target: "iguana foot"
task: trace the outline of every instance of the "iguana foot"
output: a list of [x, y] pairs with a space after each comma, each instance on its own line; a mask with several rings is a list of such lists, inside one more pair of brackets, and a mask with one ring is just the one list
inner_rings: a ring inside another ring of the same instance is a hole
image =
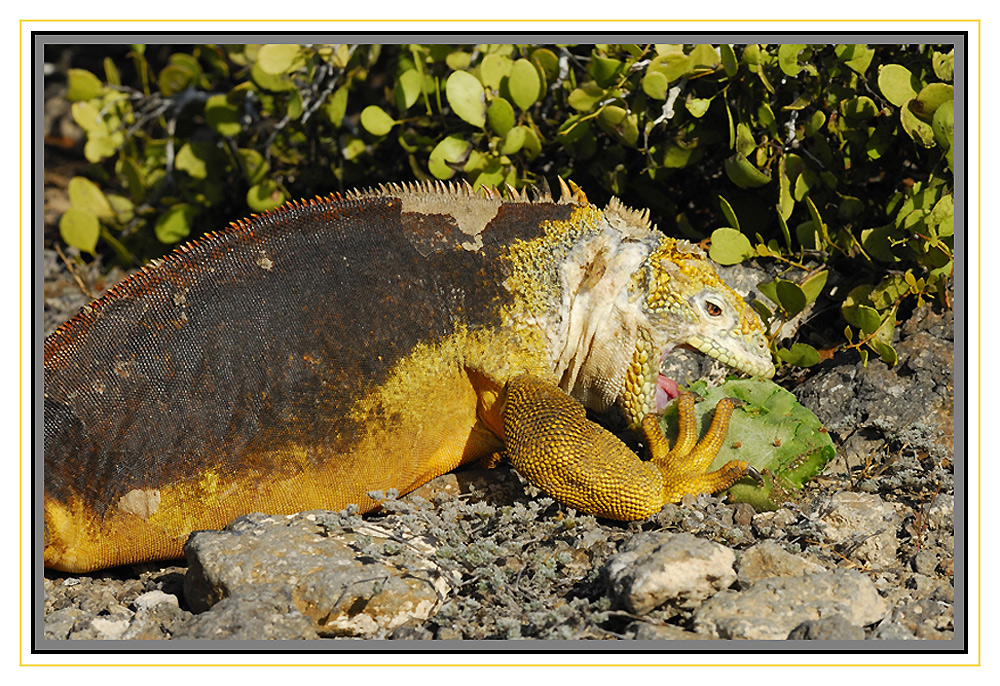
[[694, 411], [694, 396], [683, 390], [678, 399], [678, 438], [672, 450], [661, 430], [658, 416], [650, 414], [643, 419], [641, 429], [651, 456], [650, 462], [659, 468], [663, 476], [664, 502], [679, 502], [685, 494], [715, 493], [724, 490], [748, 475], [760, 481], [762, 477], [746, 461], [731, 460], [716, 471], [706, 472], [721, 448], [726, 436], [730, 418], [739, 401], [727, 397], [718, 403], [709, 429], [702, 439], [698, 441], [696, 417]]

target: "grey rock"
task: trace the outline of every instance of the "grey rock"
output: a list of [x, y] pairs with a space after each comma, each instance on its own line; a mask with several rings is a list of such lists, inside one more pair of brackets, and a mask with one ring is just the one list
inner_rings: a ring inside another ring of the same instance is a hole
[[919, 550], [911, 559], [911, 565], [914, 571], [921, 575], [929, 576], [933, 574], [939, 563], [939, 557], [933, 550]]
[[893, 608], [892, 612], [878, 624], [872, 638], [887, 640], [912, 639], [949, 640], [954, 638], [954, 609], [951, 603], [936, 601], [929, 597], [919, 601], [904, 604]]
[[746, 550], [737, 564], [738, 578], [741, 587], [746, 588], [758, 581], [765, 578], [782, 577], [794, 577], [826, 571], [824, 567], [817, 563], [786, 551], [781, 545], [768, 539]]
[[685, 640], [710, 640], [710, 637], [690, 631], [685, 630], [679, 627], [667, 624], [654, 624], [643, 622], [637, 622], [632, 625], [627, 633], [632, 633], [635, 640], [668, 640], [672, 641]]
[[736, 639], [784, 639], [796, 627], [804, 622], [840, 614], [854, 626], [863, 626], [872, 624], [883, 618], [887, 611], [886, 604], [868, 578], [853, 570], [838, 569], [801, 577], [763, 579], [742, 592], [724, 591], [709, 599], [694, 614], [694, 630], [717, 638]]
[[865, 640], [865, 632], [863, 628], [850, 623], [846, 618], [838, 614], [814, 620], [809, 620], [800, 624], [791, 631], [788, 636], [788, 640]]
[[[247, 515], [236, 520], [224, 530], [196, 532], [190, 537], [184, 549], [190, 566], [185, 581], [185, 597], [190, 608], [202, 613], [230, 596], [242, 595], [242, 602], [253, 602], [254, 586], [277, 584], [288, 589], [296, 610], [310, 619], [318, 636], [384, 637], [396, 627], [413, 619], [426, 619], [451, 590], [451, 579], [429, 558], [434, 549], [422, 539], [401, 537], [400, 532], [389, 532], [359, 519], [349, 528], [342, 527], [334, 513], [318, 512], [286, 516]], [[267, 608], [274, 603], [270, 593], [262, 602]]]
[[815, 521], [829, 542], [834, 544], [840, 554], [849, 559], [874, 568], [893, 567], [896, 563], [896, 554], [898, 545], [897, 530], [901, 520], [893, 507], [882, 500], [877, 494], [856, 493], [844, 491], [827, 496], [821, 496], [811, 501], [809, 517]]
[[147, 611], [162, 603], [168, 603], [179, 607], [179, 602], [177, 596], [165, 593], [160, 590], [156, 589], [142, 594], [132, 601], [132, 606], [136, 612]]
[[130, 623], [128, 618], [122, 617], [117, 617], [113, 618], [109, 617], [98, 616], [91, 620], [91, 627], [105, 639], [118, 639], [124, 634]]
[[124, 640], [153, 640], [169, 638], [180, 632], [185, 623], [193, 618], [193, 614], [178, 607], [176, 596], [164, 594], [167, 598], [153, 604], [143, 604], [137, 611], [126, 629], [120, 638]]
[[301, 612], [293, 601], [291, 589], [287, 585], [276, 583], [263, 583], [243, 588], [239, 592], [221, 600], [208, 612], [203, 613], [184, 625], [174, 638], [184, 639], [282, 640], [313, 639], [318, 637], [312, 620]]
[[790, 509], [781, 506], [778, 510], [761, 512], [752, 516], [751, 521], [753, 528], [758, 535], [764, 537], [778, 535], [786, 529], [798, 519], [798, 515]]
[[71, 633], [83, 622], [89, 621], [90, 617], [88, 613], [77, 607], [66, 607], [51, 612], [45, 617], [43, 625], [43, 634], [46, 639], [53, 640], [61, 640], [70, 638]]
[[934, 499], [927, 513], [927, 521], [928, 525], [931, 530], [953, 531], [954, 527], [954, 495], [940, 493]]
[[[859, 361], [832, 366], [826, 373], [814, 375], [796, 389], [796, 395], [803, 404], [813, 410], [831, 433], [841, 452], [852, 463], [861, 463], [873, 453], [884, 447], [889, 440], [899, 439], [915, 450], [925, 451], [937, 459], [950, 458], [954, 450], [954, 354], [952, 313], [936, 314], [929, 305], [914, 313], [901, 330], [895, 346], [899, 359], [898, 365], [892, 369], [873, 355], [866, 366]], [[835, 356], [835, 360], [857, 359], [855, 353]], [[920, 478], [937, 480], [945, 474], [922, 474]]]
[[689, 610], [699, 606], [706, 599], [729, 586], [737, 579], [733, 567], [735, 553], [727, 547], [686, 534], [673, 534], [662, 532], [649, 532], [636, 535], [623, 546], [622, 551], [610, 558], [604, 570], [613, 596], [632, 613], [643, 614], [665, 604], [681, 610]]

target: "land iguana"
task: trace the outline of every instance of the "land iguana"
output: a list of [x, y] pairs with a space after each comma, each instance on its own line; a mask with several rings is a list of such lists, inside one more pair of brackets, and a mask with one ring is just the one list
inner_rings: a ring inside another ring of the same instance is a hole
[[[120, 283], [50, 335], [44, 343], [44, 564], [55, 569], [79, 572], [140, 561], [181, 557], [184, 541], [192, 530], [220, 528], [243, 513], [379, 507], [368, 493], [395, 489], [403, 494], [463, 464], [506, 458], [518, 472], [561, 503], [598, 516], [619, 520], [643, 520], [685, 494], [722, 491], [749, 473], [747, 463], [734, 460], [715, 472], [705, 473], [724, 439], [733, 403], [721, 401], [705, 438], [698, 442], [690, 395], [680, 395], [680, 436], [671, 450], [654, 417], [678, 391], [659, 371], [662, 358], [677, 346], [692, 347], [744, 373], [770, 378], [774, 370], [759, 318], [718, 276], [700, 247], [664, 236], [651, 225], [647, 213], [627, 209], [615, 198], [602, 210], [588, 203], [580, 189], [562, 184], [559, 202], [546, 193], [509, 195], [444, 184], [393, 185], [289, 204], [190, 242]], [[616, 406], [649, 447], [647, 462], [585, 414]]]

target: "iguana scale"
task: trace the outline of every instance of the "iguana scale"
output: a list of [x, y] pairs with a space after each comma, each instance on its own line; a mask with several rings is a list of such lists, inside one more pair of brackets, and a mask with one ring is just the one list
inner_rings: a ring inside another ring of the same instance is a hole
[[[686, 493], [719, 492], [747, 474], [747, 463], [733, 462], [716, 472], [704, 473], [724, 438], [731, 405], [719, 404], [713, 425], [699, 444], [688, 397], [681, 396], [682, 435], [671, 452], [651, 414], [662, 409], [672, 388], [658, 373], [661, 358], [676, 346], [694, 347], [745, 373], [767, 377], [774, 373], [758, 317], [717, 275], [700, 248], [654, 231], [646, 215], [613, 201], [601, 211], [565, 183], [558, 203], [545, 193], [533, 199], [441, 184], [388, 186], [287, 205], [184, 245], [110, 290], [46, 339], [44, 349], [44, 556], [46, 567], [78, 572], [138, 561], [178, 557], [191, 530], [217, 528], [250, 511], [284, 513], [357, 504], [362, 512], [378, 507], [367, 493], [392, 489], [404, 493], [465, 463], [503, 458], [554, 498], [583, 511], [619, 520], [644, 519]], [[644, 438], [652, 457], [643, 462], [616, 437], [587, 418], [584, 407], [604, 411], [614, 405]]]

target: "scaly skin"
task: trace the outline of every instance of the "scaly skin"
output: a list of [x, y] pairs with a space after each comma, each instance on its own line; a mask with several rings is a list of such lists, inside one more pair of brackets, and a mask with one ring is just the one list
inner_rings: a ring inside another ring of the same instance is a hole
[[[616, 520], [642, 519], [685, 494], [723, 490], [748, 472], [742, 462], [705, 474], [723, 439], [731, 407], [721, 403], [705, 439], [699, 442], [689, 426], [671, 451], [649, 417], [662, 409], [658, 378], [660, 359], [676, 346], [693, 347], [745, 373], [768, 377], [774, 372], [758, 317], [716, 274], [701, 249], [656, 233], [645, 215], [612, 202], [602, 210], [588, 204], [580, 189], [563, 187], [563, 199], [514, 197], [442, 185], [389, 187], [289, 205], [192, 242], [117, 286], [45, 341], [45, 565], [76, 572], [140, 561], [178, 557], [191, 530], [221, 527], [248, 511], [283, 513], [356, 504], [362, 512], [379, 507], [367, 492], [394, 489], [404, 493], [462, 464], [503, 458], [561, 503]], [[584, 412], [617, 407], [652, 448], [645, 463]], [[690, 417], [687, 400], [681, 399], [682, 426]]]

